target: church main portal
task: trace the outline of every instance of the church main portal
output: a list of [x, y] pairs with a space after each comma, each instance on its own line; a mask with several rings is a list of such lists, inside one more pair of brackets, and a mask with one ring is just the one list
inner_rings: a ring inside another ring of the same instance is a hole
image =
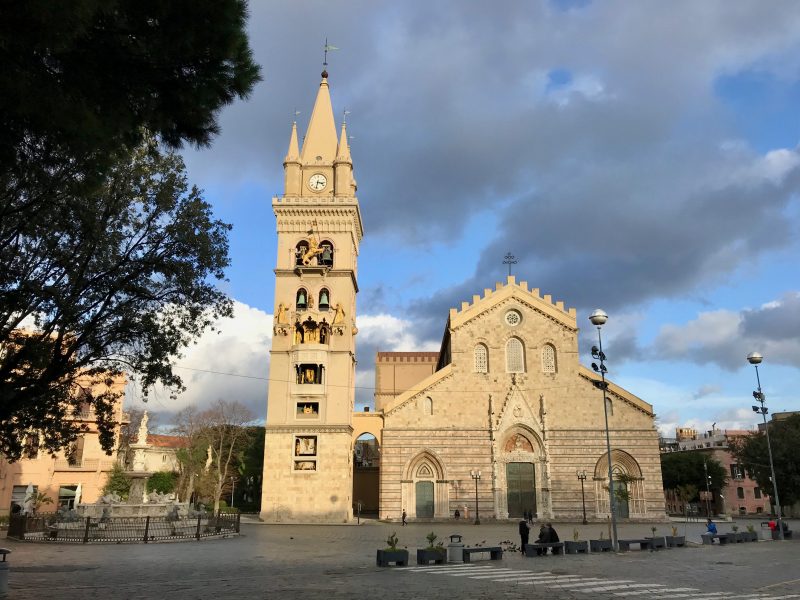
[[521, 462], [512, 462], [506, 464], [507, 498], [509, 517], [522, 517], [527, 510], [536, 515], [535, 473], [533, 463]]

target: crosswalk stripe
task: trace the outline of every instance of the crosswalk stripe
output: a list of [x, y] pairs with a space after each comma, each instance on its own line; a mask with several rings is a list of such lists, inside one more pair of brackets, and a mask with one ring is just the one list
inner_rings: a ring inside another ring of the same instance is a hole
[[641, 584], [633, 583], [628, 584], [614, 585], [610, 586], [601, 584], [594, 588], [584, 589], [578, 590], [584, 593], [592, 593], [598, 591], [610, 591], [618, 589], [647, 588], [655, 589], [656, 588], [663, 588], [667, 587], [661, 584], [639, 583]]
[[[533, 575], [519, 575], [512, 579], [508, 579], [508, 581], [526, 582], [535, 583], [556, 583], [576, 580], [581, 579], [577, 576], [547, 576], [545, 577]], [[497, 581], [496, 579], [492, 581]]]
[[[637, 590], [639, 591], [621, 592], [615, 592], [614, 595], [624, 597], [629, 596], [633, 596], [647, 594], [651, 594], [653, 590]], [[661, 590], [664, 592], [669, 592], [671, 596], [672, 592], [683, 592], [700, 591], [695, 588], [671, 588], [668, 590]]]
[[469, 567], [457, 568], [448, 568], [422, 567], [416, 570], [419, 572], [450, 575], [473, 572], [484, 572], [488, 570], [494, 570], [494, 568], [489, 566], [473, 566], [475, 567], [467, 566]]
[[567, 582], [563, 584], [559, 584], [560, 587], [572, 589], [574, 588], [596, 586], [601, 583], [606, 584], [634, 583], [634, 580], [608, 580], [598, 579], [594, 578], [596, 579], [583, 580], [576, 582]]
[[[546, 581], [551, 578], [542, 577], [537, 575], [525, 575], [519, 576], [512, 576], [495, 579], [492, 581], [501, 582], [507, 581], [536, 580]], [[605, 581], [599, 578], [582, 578], [577, 581], [587, 582], [586, 585], [596, 585], [600, 581]], [[559, 585], [562, 583], [570, 583], [570, 581], [560, 582], [559, 580]]]
[[470, 577], [473, 579], [490, 579], [506, 577], [510, 576], [531, 575], [531, 571], [515, 571], [511, 570], [511, 571], [504, 572], [497, 575], [489, 575], [483, 574]]
[[[465, 577], [463, 576], [470, 577], [477, 574], [474, 572], [465, 572], [461, 571], [463, 572], [451, 573], [448, 575], [455, 577]], [[503, 573], [504, 572], [511, 571], [511, 569], [500, 569], [489, 567], [487, 569], [484, 573], [488, 573], [490, 571]]]

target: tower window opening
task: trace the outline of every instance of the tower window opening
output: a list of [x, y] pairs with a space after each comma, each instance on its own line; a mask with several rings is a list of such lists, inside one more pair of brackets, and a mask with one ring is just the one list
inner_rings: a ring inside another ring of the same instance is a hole
[[309, 244], [305, 239], [296, 245], [295, 250], [295, 266], [303, 266], [303, 258], [309, 250]]
[[297, 384], [322, 384], [324, 377], [324, 366], [317, 364], [299, 364], [295, 366]]
[[330, 306], [330, 294], [327, 288], [322, 288], [319, 295], [319, 301], [318, 305], [320, 310], [325, 311], [329, 310]]
[[321, 242], [320, 247], [322, 250], [321, 254], [318, 257], [318, 264], [323, 266], [332, 267], [333, 265], [334, 253], [333, 244], [329, 241], [325, 240]]
[[296, 306], [298, 310], [303, 310], [307, 309], [308, 305], [308, 293], [304, 288], [300, 288], [297, 293], [296, 298]]

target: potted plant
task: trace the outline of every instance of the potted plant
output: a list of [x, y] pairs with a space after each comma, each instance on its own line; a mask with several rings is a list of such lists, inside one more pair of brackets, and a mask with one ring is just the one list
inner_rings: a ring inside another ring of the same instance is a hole
[[443, 545], [443, 542], [436, 543], [437, 536], [434, 532], [430, 532], [426, 537], [429, 543], [427, 547], [423, 549], [417, 549], [417, 564], [421, 564], [426, 565], [432, 562], [435, 564], [444, 564], [446, 557], [446, 550]]
[[652, 540], [652, 544], [651, 548], [654, 550], [662, 548], [666, 548], [666, 536], [656, 536], [657, 530], [657, 526], [652, 526], [651, 529], [652, 537], [648, 538]]
[[672, 525], [671, 529], [672, 535], [670, 536], [666, 536], [667, 547], [673, 548], [674, 547], [685, 547], [685, 536], [678, 536], [678, 527]]
[[565, 547], [564, 549], [566, 554], [588, 553], [588, 542], [585, 540], [579, 542], [579, 532], [575, 527], [573, 530], [573, 541], [565, 540]]
[[612, 546], [610, 539], [605, 539], [602, 530], [598, 539], [590, 539], [589, 542], [591, 552], [597, 552], [612, 551]]
[[757, 542], [759, 538], [758, 533], [753, 525], [747, 525], [747, 536], [749, 537], [749, 541], [753, 542]]
[[376, 561], [378, 567], [390, 566], [390, 563], [394, 563], [397, 566], [406, 566], [408, 563], [408, 551], [405, 549], [397, 549], [398, 539], [395, 532], [386, 539], [387, 547], [384, 549], [378, 549]]
[[728, 541], [738, 543], [746, 541], [738, 532], [739, 526], [734, 524], [731, 528], [733, 533], [728, 534]]

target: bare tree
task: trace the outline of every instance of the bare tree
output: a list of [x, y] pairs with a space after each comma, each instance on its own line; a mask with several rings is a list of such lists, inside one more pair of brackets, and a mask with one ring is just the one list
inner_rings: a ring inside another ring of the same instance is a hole
[[[182, 478], [185, 488], [186, 497], [190, 496], [195, 484], [195, 480], [202, 472], [206, 473], [211, 485], [211, 495], [215, 512], [219, 510], [220, 498], [230, 482], [230, 478], [238, 475], [237, 465], [249, 442], [252, 430], [246, 426], [255, 418], [250, 410], [239, 402], [218, 400], [214, 406], [200, 413], [192, 408], [182, 411], [177, 417], [175, 431], [187, 437], [189, 441], [187, 451], [179, 455], [182, 463]], [[205, 448], [205, 458], [202, 455]]]

